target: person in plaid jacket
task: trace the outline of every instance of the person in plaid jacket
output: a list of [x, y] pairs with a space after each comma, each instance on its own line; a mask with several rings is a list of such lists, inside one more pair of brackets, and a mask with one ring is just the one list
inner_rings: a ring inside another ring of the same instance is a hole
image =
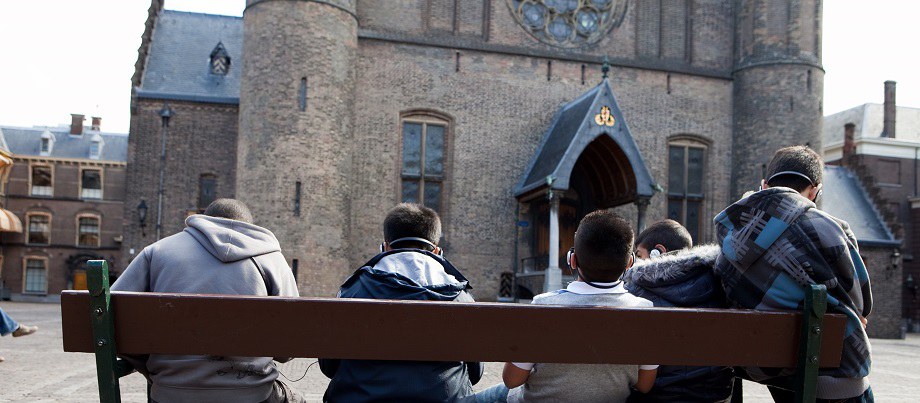
[[[728, 207], [714, 218], [721, 250], [715, 265], [715, 272], [720, 278], [730, 304], [739, 308], [773, 311], [802, 309], [806, 285], [823, 283], [828, 289], [828, 311], [847, 315], [847, 324], [840, 368], [820, 369], [817, 387], [818, 401], [850, 402], [872, 402], [872, 392], [867, 378], [871, 365], [871, 348], [865, 329], [866, 319], [872, 308], [872, 297], [867, 270], [860, 256], [856, 239], [847, 223], [818, 209], [815, 203], [821, 192], [823, 165], [821, 157], [807, 146], [796, 146], [779, 149], [768, 166], [760, 190], [745, 197]], [[793, 393], [783, 387], [794, 375], [794, 369], [760, 368], [738, 368], [743, 377], [769, 385], [775, 401], [791, 401]]]

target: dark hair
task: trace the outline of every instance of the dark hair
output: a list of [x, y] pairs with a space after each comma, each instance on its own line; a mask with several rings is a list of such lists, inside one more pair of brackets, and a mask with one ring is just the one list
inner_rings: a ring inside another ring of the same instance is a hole
[[675, 251], [692, 247], [692, 237], [686, 228], [676, 221], [670, 219], [666, 219], [654, 223], [640, 233], [636, 239], [635, 246], [641, 246], [650, 251], [655, 245], [659, 244], [665, 247], [667, 251]]
[[[437, 212], [427, 207], [412, 203], [401, 203], [392, 208], [388, 213], [383, 224], [384, 240], [389, 243], [400, 238], [411, 237], [423, 238], [434, 244], [438, 244], [441, 234], [441, 222]], [[397, 245], [402, 248], [413, 248], [430, 250], [431, 246], [421, 242], [407, 241], [401, 241]]]
[[614, 212], [603, 210], [598, 210], [587, 215], [581, 221], [575, 234], [575, 249], [578, 269], [585, 280], [599, 282], [609, 282], [616, 281], [626, 269], [632, 254], [634, 234], [630, 223], [622, 217]]
[[253, 223], [253, 217], [248, 207], [243, 203], [234, 199], [222, 198], [214, 201], [207, 207], [203, 214], [208, 216], [215, 217], [225, 218], [249, 223]]
[[[812, 185], [816, 186], [822, 182], [824, 164], [822, 158], [814, 151], [806, 146], [791, 146], [777, 150], [767, 168], [765, 178], [768, 186], [773, 187], [779, 186], [791, 188], [798, 192], [804, 191], [807, 187]], [[807, 176], [808, 178], [793, 174], [777, 174], [783, 172], [795, 172]]]

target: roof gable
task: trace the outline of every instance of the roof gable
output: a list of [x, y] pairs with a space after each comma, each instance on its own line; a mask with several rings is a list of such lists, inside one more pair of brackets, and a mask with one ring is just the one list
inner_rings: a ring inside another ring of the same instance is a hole
[[821, 202], [821, 209], [831, 215], [847, 222], [860, 243], [890, 245], [896, 245], [900, 243], [895, 238], [861, 185], [853, 172], [844, 167], [827, 165], [824, 170], [823, 179], [824, 183]]
[[515, 189], [515, 196], [519, 197], [527, 193], [545, 186], [555, 190], [565, 190], [569, 188], [572, 171], [579, 157], [589, 144], [600, 136], [609, 136], [626, 155], [636, 179], [636, 195], [643, 197], [651, 197], [655, 191], [653, 181], [618, 105], [608, 79], [604, 78], [600, 84], [580, 97], [564, 106], [553, 120], [533, 158], [525, 171], [524, 177]]
[[222, 45], [223, 50], [231, 60], [242, 61], [243, 23], [242, 18], [236, 17], [163, 10], [157, 19], [149, 47], [146, 65], [140, 85], [136, 90], [136, 95], [141, 98], [171, 99], [230, 104], [238, 104], [241, 73], [241, 62], [233, 63], [225, 75], [211, 73], [210, 57], [218, 44]]

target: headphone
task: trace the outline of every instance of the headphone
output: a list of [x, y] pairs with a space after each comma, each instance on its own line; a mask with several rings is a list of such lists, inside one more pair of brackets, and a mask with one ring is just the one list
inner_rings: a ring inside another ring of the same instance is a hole
[[575, 256], [575, 248], [571, 247], [567, 253], [566, 261], [570, 268], [576, 275], [579, 278], [585, 283], [595, 288], [604, 289], [611, 289], [617, 287], [622, 282], [619, 280], [610, 285], [601, 285], [590, 281], [585, 278], [577, 267], [573, 264]]
[[[407, 241], [411, 241], [423, 243], [429, 245], [433, 249], [429, 250], [434, 253], [435, 250], [438, 250], [437, 255], [439, 256], [443, 256], [443, 249], [439, 249], [437, 245], [426, 239], [418, 237], [403, 237], [390, 241], [389, 244], [391, 246], [397, 243]], [[387, 242], [381, 243], [379, 248], [381, 253], [384, 252], [387, 244]]]
[[801, 172], [793, 171], [782, 171], [777, 173], [776, 173], [764, 181], [765, 183], [769, 183], [770, 181], [778, 176], [785, 175], [793, 175], [798, 176], [806, 180], [813, 186], [817, 189], [815, 197], [811, 202], [817, 202], [818, 198], [822, 195], [823, 191], [823, 184], [815, 184], [813, 180], [809, 177]]
[[661, 256], [662, 252], [657, 248], [653, 248], [649, 253], [649, 258], [656, 258], [660, 256]]

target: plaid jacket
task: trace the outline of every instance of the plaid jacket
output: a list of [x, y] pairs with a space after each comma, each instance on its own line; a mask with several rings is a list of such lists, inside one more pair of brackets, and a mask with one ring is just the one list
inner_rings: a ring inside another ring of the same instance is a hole
[[[869, 316], [872, 304], [872, 298], [867, 270], [859, 254], [857, 242], [847, 223], [817, 209], [814, 204], [791, 189], [778, 187], [756, 192], [728, 207], [713, 219], [723, 251], [716, 261], [715, 272], [720, 277], [729, 301], [736, 307], [761, 310], [802, 310], [806, 284], [824, 284], [828, 290], [828, 311], [846, 314], [847, 324], [840, 368], [820, 370], [819, 383], [822, 377], [841, 378], [864, 378], [870, 371], [870, 343], [859, 318]], [[792, 374], [790, 370], [767, 369], [747, 369], [755, 381]]]

